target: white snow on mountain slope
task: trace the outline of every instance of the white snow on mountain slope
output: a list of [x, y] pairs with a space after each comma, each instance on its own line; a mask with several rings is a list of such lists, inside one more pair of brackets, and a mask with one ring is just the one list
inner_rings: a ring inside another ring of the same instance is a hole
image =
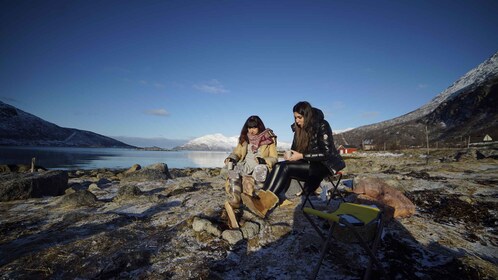
[[227, 137], [220, 133], [216, 133], [202, 136], [189, 141], [185, 144], [178, 147], [176, 149], [187, 150], [194, 150], [215, 151], [228, 151], [232, 150], [237, 146], [238, 136]]
[[471, 86], [477, 87], [493, 77], [496, 77], [498, 74], [498, 52], [493, 55], [493, 56], [482, 63], [473, 69], [468, 72], [463, 76], [442, 92], [428, 103], [420, 108], [422, 115], [427, 115], [443, 102], [453, 97], [458, 95], [461, 91], [467, 89], [467, 87]]
[[421, 118], [429, 114], [434, 110], [442, 103], [458, 95], [463, 91], [467, 91], [471, 87], [477, 87], [481, 85], [491, 78], [498, 76], [498, 52], [491, 57], [473, 69], [468, 72], [426, 104], [419, 108], [413, 111], [399, 117], [393, 119], [378, 123], [364, 126], [364, 128], [377, 128], [380, 126], [389, 126], [403, 123]]
[[[192, 150], [215, 151], [232, 151], [236, 146], [238, 142], [238, 136], [234, 136], [228, 137], [220, 133], [211, 134], [202, 136], [189, 141], [185, 144], [178, 147], [175, 149], [186, 150]], [[277, 149], [280, 150], [290, 149], [290, 143], [281, 142], [277, 140]]]

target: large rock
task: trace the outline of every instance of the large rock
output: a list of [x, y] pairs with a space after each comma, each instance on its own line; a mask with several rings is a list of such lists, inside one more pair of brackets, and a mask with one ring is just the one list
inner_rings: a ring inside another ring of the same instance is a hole
[[151, 165], [144, 168], [133, 171], [127, 170], [123, 175], [122, 182], [135, 182], [154, 181], [167, 180], [173, 178], [169, 172], [168, 166], [164, 163], [157, 163]]
[[167, 178], [172, 178], [172, 177], [169, 171], [168, 166], [167, 164], [163, 163], [157, 163], [149, 165], [144, 168], [146, 170], [156, 170], [161, 172], [167, 175], [169, 177]]
[[354, 192], [360, 195], [359, 199], [376, 201], [386, 206], [386, 213], [388, 217], [390, 213], [389, 208], [395, 209], [393, 214], [394, 218], [403, 217], [408, 217], [414, 214], [416, 209], [414, 204], [400, 191], [393, 188], [387, 184], [384, 180], [376, 178], [364, 178], [358, 178], [358, 180], [353, 191]]
[[194, 219], [192, 225], [193, 230], [197, 232], [205, 231], [219, 238], [222, 234], [222, 232], [218, 229], [219, 228], [210, 221], [209, 220], [197, 217], [194, 217]]
[[139, 187], [132, 185], [125, 185], [121, 187], [120, 187], [116, 196], [113, 200], [113, 201], [117, 202], [122, 201], [135, 199], [136, 198], [143, 194]]
[[134, 172], [141, 169], [141, 166], [139, 164], [135, 164], [127, 170], [124, 172], [127, 174], [133, 172]]
[[52, 170], [53, 171], [48, 171], [29, 173], [10, 173], [0, 174], [0, 201], [5, 201], [18, 200], [32, 198], [37, 198], [45, 196], [56, 196], [63, 195], [68, 187], [68, 175], [66, 171]]
[[68, 194], [65, 195], [59, 198], [56, 202], [56, 204], [57, 204], [64, 207], [76, 207], [87, 206], [89, 207], [96, 206], [98, 203], [97, 197], [94, 194], [87, 190], [78, 190], [78, 191]]

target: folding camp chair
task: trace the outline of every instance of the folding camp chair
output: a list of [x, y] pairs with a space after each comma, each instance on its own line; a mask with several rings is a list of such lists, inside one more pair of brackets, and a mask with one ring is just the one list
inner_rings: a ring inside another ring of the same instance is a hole
[[[339, 185], [341, 181], [343, 175], [340, 171], [333, 174], [329, 174], [327, 177], [328, 179], [331, 183], [333, 187], [332, 189], [328, 190], [329, 197], [328, 204], [330, 204], [331, 200], [336, 198], [338, 196], [341, 198], [342, 202], [346, 202], [344, 197], [338, 188]], [[310, 197], [313, 193], [315, 191], [307, 191], [302, 182], [302, 181], [297, 180], [299, 181], [297, 181], [302, 191], [302, 195], [304, 195], [304, 197], [303, 202], [301, 206], [302, 211], [305, 206], [307, 201], [313, 209], [314, 207], [310, 199]]]
[[[345, 236], [351, 237], [355, 237], [351, 240], [358, 242], [367, 253], [370, 259], [364, 275], [364, 279], [369, 279], [373, 262], [381, 271], [385, 276], [385, 272], [375, 254], [383, 229], [383, 214], [381, 210], [375, 207], [358, 204], [342, 202], [334, 212], [328, 213], [307, 207], [303, 210], [305, 216], [320, 236], [324, 242], [320, 255], [320, 259], [314, 269], [310, 279], [315, 279], [317, 275], [323, 260], [330, 247], [332, 240], [340, 241], [336, 234], [338, 230], [344, 230], [348, 233], [352, 233]], [[327, 237], [325, 237], [321, 230], [313, 220], [310, 215], [325, 219], [330, 223]]]

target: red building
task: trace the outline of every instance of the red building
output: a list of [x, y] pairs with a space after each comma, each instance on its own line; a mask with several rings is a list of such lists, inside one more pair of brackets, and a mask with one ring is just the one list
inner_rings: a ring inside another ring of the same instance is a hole
[[347, 145], [340, 145], [338, 148], [339, 153], [342, 154], [348, 154], [353, 153], [357, 151], [357, 148], [353, 146]]

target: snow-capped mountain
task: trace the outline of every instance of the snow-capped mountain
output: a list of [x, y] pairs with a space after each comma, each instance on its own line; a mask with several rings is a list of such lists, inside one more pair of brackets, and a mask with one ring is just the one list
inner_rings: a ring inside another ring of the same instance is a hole
[[[202, 136], [191, 140], [185, 144], [174, 148], [176, 150], [186, 150], [209, 151], [232, 151], [236, 146], [238, 142], [238, 136], [227, 137], [219, 133]], [[290, 143], [281, 142], [277, 140], [277, 149], [280, 150], [290, 149]]]
[[189, 141], [186, 144], [179, 146], [173, 149], [180, 150], [188, 150], [209, 151], [229, 151], [233, 150], [236, 146], [238, 141], [238, 136], [227, 137], [219, 133], [211, 134], [199, 137]]
[[279, 142], [277, 138], [277, 150], [279, 151], [283, 151], [291, 149], [291, 143], [284, 142], [280, 141]]
[[335, 140], [340, 144], [345, 144], [361, 146], [364, 141], [388, 148], [398, 148], [414, 146], [424, 146], [427, 134], [431, 142], [437, 141], [442, 147], [446, 144], [453, 145], [465, 138], [481, 138], [488, 134], [495, 140], [498, 136], [498, 52], [487, 60], [468, 72], [429, 102], [418, 109], [399, 117], [379, 123], [363, 126], [337, 135]]
[[0, 101], [0, 145], [25, 146], [50, 146], [73, 147], [113, 147], [132, 148], [132, 146], [126, 144], [106, 136], [101, 135], [88, 131], [61, 127], [7, 104]]

